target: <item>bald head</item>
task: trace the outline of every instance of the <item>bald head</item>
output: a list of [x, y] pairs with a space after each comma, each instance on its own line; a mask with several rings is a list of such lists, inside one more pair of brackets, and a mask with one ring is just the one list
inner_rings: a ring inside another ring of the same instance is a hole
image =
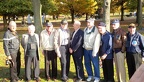
[[31, 35], [33, 35], [35, 31], [35, 26], [33, 25], [29, 25], [28, 28], [28, 33]]
[[10, 21], [9, 26], [8, 28], [12, 31], [16, 31], [16, 26], [17, 28], [16, 23], [15, 21]]

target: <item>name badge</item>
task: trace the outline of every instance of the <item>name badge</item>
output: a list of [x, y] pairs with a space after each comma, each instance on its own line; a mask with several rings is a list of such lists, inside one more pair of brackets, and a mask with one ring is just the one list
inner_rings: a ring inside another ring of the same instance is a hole
[[31, 48], [32, 49], [36, 49], [36, 45], [33, 43], [30, 44]]
[[138, 42], [134, 40], [133, 42], [132, 40], [132, 45], [135, 46], [139, 45], [138, 44]]

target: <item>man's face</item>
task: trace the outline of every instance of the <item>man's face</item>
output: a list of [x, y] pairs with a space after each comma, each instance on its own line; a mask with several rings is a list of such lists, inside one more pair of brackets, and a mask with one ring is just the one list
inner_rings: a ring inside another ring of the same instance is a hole
[[11, 23], [13, 24], [9, 25], [9, 29], [12, 31], [16, 31], [16, 26], [17, 28], [16, 23]]
[[47, 26], [46, 29], [47, 31], [51, 32], [53, 28], [53, 26]]
[[129, 29], [128, 27], [128, 32], [129, 30], [130, 34], [134, 34], [136, 32], [136, 28], [134, 27], [130, 27]]
[[119, 28], [120, 24], [118, 23], [114, 23], [113, 25], [112, 23], [112, 27], [115, 31], [115, 29]]
[[68, 23], [64, 24], [61, 24], [61, 26], [63, 29], [67, 29], [68, 27]]
[[99, 33], [104, 34], [106, 30], [106, 27], [100, 26], [98, 26], [98, 29]]
[[94, 22], [87, 22], [87, 27], [90, 28], [93, 26], [94, 26]]
[[35, 28], [31, 28], [33, 27], [29, 28], [28, 29], [28, 33], [30, 34], [34, 34], [35, 30]]

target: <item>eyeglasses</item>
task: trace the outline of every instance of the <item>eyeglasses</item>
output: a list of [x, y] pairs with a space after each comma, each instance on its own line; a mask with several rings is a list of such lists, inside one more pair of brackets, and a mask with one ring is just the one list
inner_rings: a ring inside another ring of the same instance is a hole
[[134, 26], [130, 26], [127, 28], [136, 28]]

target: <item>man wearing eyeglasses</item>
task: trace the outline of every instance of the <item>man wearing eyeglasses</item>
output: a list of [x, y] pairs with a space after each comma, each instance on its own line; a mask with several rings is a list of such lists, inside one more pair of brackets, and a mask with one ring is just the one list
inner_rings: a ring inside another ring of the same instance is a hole
[[[45, 30], [42, 31], [40, 37], [40, 43], [44, 57], [45, 57], [45, 75], [47, 80], [49, 80], [51, 77], [52, 80], [56, 80], [57, 76], [57, 56], [55, 52], [54, 45], [54, 36], [56, 31], [53, 27], [53, 24], [51, 22], [47, 22], [49, 23], [46, 23], [46, 27]], [[52, 65], [52, 73], [50, 69], [50, 68]], [[51, 61], [51, 65], [50, 63]]]
[[135, 24], [131, 23], [128, 27], [127, 39], [126, 44], [126, 57], [128, 68], [129, 80], [131, 78], [134, 73], [142, 63], [142, 59], [144, 62], [144, 38], [140, 33], [136, 31], [136, 27]]

